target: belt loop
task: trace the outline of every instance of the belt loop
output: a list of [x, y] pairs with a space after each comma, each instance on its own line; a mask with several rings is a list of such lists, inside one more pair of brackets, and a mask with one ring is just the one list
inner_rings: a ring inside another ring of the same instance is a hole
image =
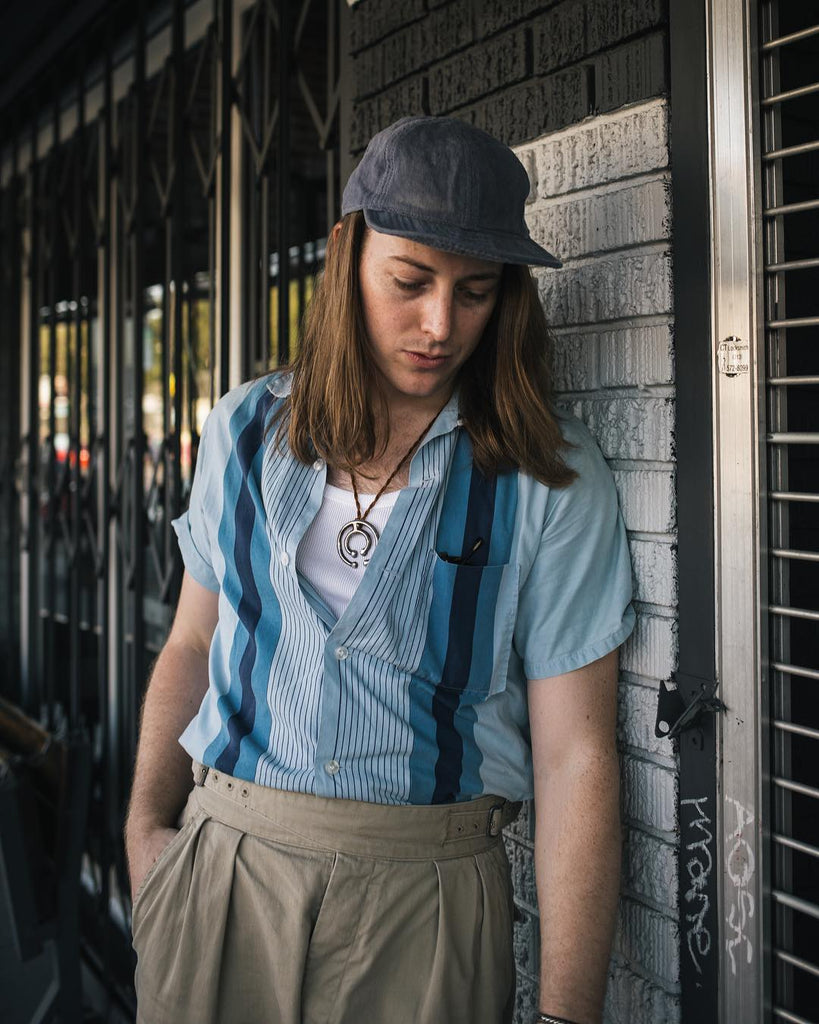
[[194, 785], [199, 787], [203, 786], [206, 778], [209, 771], [209, 767], [197, 762], [193, 762], [193, 769]]

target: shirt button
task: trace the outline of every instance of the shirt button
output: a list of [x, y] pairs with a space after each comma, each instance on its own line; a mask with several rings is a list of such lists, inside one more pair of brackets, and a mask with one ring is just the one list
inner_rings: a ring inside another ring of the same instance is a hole
[[280, 555], [280, 561], [283, 566], [288, 566], [290, 561], [290, 556], [286, 551], [282, 551]]
[[346, 659], [349, 655], [349, 650], [343, 646], [338, 646], [335, 651], [335, 655], [336, 659], [341, 660]]
[[313, 469], [317, 472], [321, 471], [324, 467], [325, 463], [323, 459], [319, 458], [319, 459], [315, 460], [313, 464]]
[[335, 775], [340, 770], [340, 766], [338, 760], [333, 759], [325, 763], [324, 768], [325, 772], [329, 775]]

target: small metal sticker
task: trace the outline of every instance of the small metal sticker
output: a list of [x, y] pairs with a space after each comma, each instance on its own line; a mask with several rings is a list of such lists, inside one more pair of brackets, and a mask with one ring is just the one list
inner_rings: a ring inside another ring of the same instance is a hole
[[749, 372], [749, 345], [737, 336], [729, 336], [719, 343], [718, 350], [718, 368], [720, 373], [728, 377], [732, 377]]

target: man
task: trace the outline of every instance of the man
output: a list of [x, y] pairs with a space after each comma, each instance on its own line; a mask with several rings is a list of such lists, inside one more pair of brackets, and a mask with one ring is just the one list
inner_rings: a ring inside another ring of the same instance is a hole
[[614, 737], [618, 646], [633, 628], [628, 553], [611, 476], [585, 427], [553, 412], [549, 401], [548, 332], [527, 265], [559, 266], [559, 261], [531, 240], [524, 222], [527, 175], [510, 150], [486, 134], [453, 119], [408, 117], [375, 136], [344, 191], [343, 216], [329, 241], [326, 267], [292, 368], [237, 388], [217, 404], [204, 429], [189, 510], [176, 524], [186, 569], [176, 620], [148, 687], [126, 836], [134, 896], [134, 935], [140, 1020], [215, 1022], [498, 1022], [511, 1020], [514, 989], [511, 886], [500, 830], [532, 795], [537, 809], [535, 863], [542, 932], [541, 1020], [590, 1024], [600, 1019], [619, 879], [618, 765]]

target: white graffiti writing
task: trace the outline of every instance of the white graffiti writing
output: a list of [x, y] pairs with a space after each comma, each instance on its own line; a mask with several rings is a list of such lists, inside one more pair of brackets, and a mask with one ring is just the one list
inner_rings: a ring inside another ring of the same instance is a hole
[[725, 797], [726, 828], [730, 828], [729, 822], [734, 814], [737, 821], [732, 831], [726, 833], [726, 870], [733, 888], [726, 920], [729, 934], [726, 938], [726, 950], [730, 961], [732, 973], [736, 976], [737, 968], [736, 957], [744, 944], [745, 962], [751, 965], [754, 952], [753, 945], [746, 929], [755, 912], [755, 902], [751, 886], [755, 871], [755, 860], [752, 847], [743, 833], [754, 821], [754, 815], [736, 799]]
[[708, 827], [712, 822], [705, 809], [708, 797], [682, 799], [681, 806], [693, 806], [694, 815], [687, 828], [694, 831], [694, 838], [685, 845], [685, 850], [692, 855], [685, 863], [690, 885], [684, 894], [685, 903], [692, 905], [690, 912], [686, 913], [686, 920], [690, 926], [686, 933], [687, 946], [696, 971], [702, 973], [701, 961], [710, 953], [711, 935], [706, 924], [706, 918], [711, 904], [706, 889], [713, 865], [713, 857], [710, 847], [714, 835]]

